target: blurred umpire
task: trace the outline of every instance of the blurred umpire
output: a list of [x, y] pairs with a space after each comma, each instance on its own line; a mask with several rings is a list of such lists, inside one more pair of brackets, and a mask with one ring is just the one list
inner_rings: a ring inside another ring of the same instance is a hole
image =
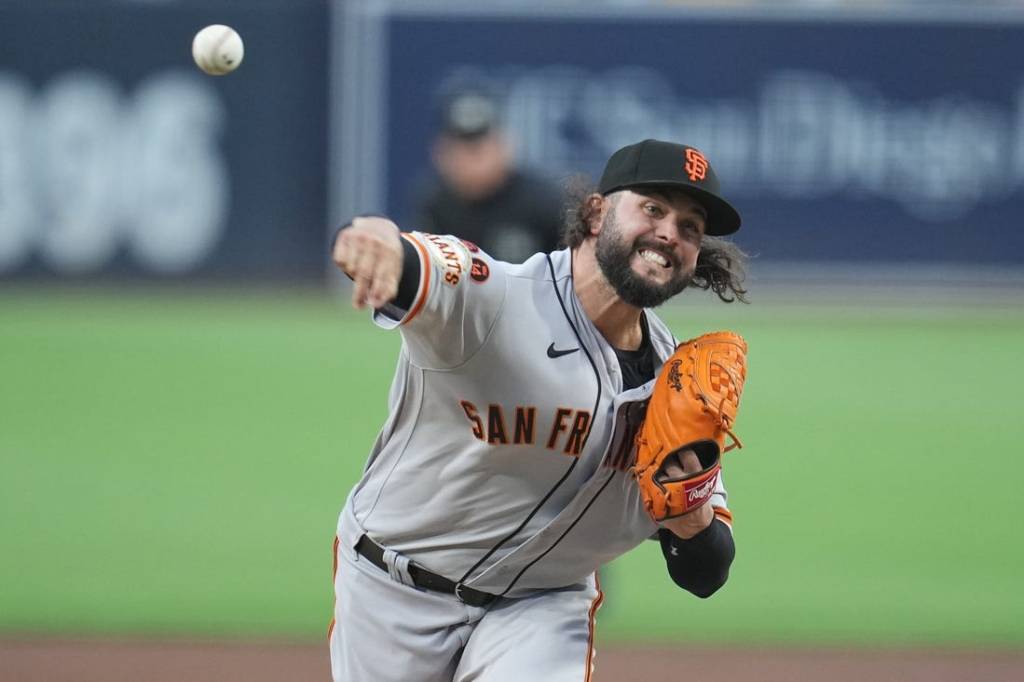
[[554, 184], [517, 166], [509, 141], [501, 126], [498, 102], [489, 90], [479, 87], [460, 89], [447, 94], [440, 106], [440, 129], [432, 147], [432, 161], [437, 174], [419, 194], [415, 202], [415, 225], [418, 230], [440, 234], [451, 234], [475, 243], [497, 259], [519, 263], [533, 254], [557, 249], [561, 226], [561, 193]]

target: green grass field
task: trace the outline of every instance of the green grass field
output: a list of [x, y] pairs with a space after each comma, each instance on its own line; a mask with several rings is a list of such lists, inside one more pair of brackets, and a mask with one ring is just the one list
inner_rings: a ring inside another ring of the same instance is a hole
[[[331, 547], [336, 516], [382, 420], [399, 337], [376, 328], [338, 301], [314, 294], [78, 293], [22, 289], [0, 295], [0, 632], [274, 635], [321, 637], [331, 615]], [[1024, 530], [1019, 511], [1024, 474], [1023, 309], [972, 307], [923, 310], [895, 305], [880, 311], [854, 306], [721, 306], [702, 300], [667, 310], [666, 317], [681, 337], [718, 327], [736, 328], [750, 341], [750, 373], [738, 430], [747, 447], [725, 459], [739, 553], [727, 588], [707, 602], [693, 598], [671, 585], [653, 542], [614, 563], [603, 576], [607, 600], [598, 617], [605, 639], [655, 636], [696, 642], [813, 644], [943, 644], [1024, 646]]]

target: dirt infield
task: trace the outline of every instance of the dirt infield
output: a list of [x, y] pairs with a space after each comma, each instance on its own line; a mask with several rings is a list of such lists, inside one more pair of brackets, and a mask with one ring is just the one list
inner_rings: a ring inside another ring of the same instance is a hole
[[[910, 651], [818, 650], [726, 649], [648, 649], [605, 646], [598, 649], [595, 682], [649, 679], [711, 679], [722, 682], [1018, 682], [1024, 678], [1024, 652]], [[330, 681], [326, 646], [270, 642], [176, 642], [82, 640], [0, 639], [0, 682], [257, 682]]]

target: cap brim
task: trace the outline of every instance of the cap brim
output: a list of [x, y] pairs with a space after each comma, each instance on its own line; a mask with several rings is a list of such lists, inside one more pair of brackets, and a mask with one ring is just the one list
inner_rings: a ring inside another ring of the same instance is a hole
[[471, 129], [449, 127], [442, 131], [443, 135], [451, 139], [462, 141], [473, 141], [481, 139], [485, 137], [492, 132], [492, 127], [487, 127]]
[[640, 187], [653, 188], [662, 187], [681, 192], [694, 199], [706, 209], [707, 213], [705, 234], [713, 236], [724, 236], [732, 234], [739, 230], [741, 223], [740, 215], [732, 205], [716, 195], [695, 186], [675, 181], [647, 181], [614, 187], [604, 192], [606, 195], [612, 192]]

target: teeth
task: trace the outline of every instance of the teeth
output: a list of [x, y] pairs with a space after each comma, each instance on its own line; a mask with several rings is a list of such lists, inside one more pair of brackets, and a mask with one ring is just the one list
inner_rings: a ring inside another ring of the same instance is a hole
[[662, 255], [652, 251], [641, 249], [638, 254], [644, 259], [648, 261], [659, 265], [662, 267], [667, 267], [669, 263], [667, 259]]

